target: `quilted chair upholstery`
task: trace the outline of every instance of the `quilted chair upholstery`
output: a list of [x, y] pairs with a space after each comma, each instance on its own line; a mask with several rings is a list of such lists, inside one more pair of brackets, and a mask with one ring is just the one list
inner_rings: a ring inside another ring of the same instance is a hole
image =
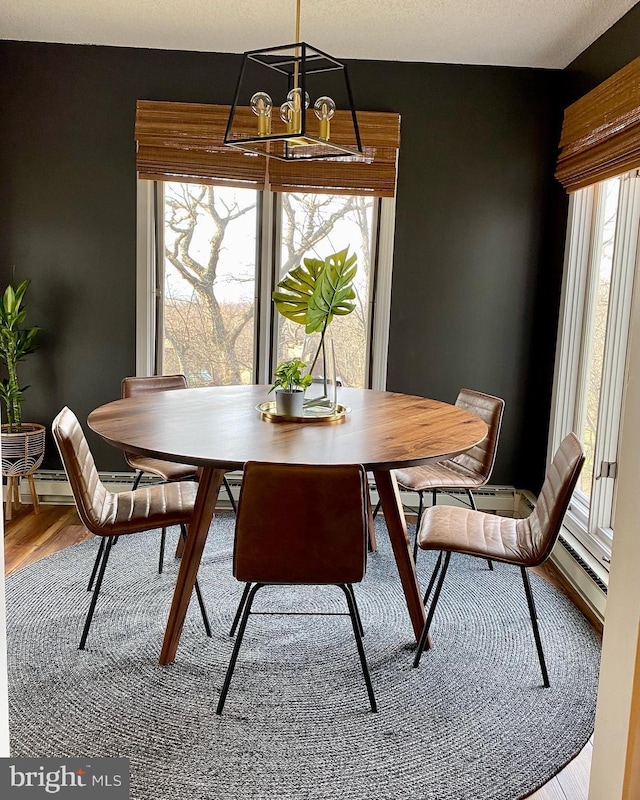
[[424, 598], [425, 607], [439, 572], [439, 578], [414, 660], [414, 666], [418, 666], [448, 567], [451, 553], [461, 553], [511, 564], [520, 567], [533, 628], [544, 685], [550, 686], [537, 623], [537, 616], [526, 568], [540, 565], [548, 558], [556, 542], [567, 509], [583, 465], [585, 456], [581, 443], [573, 433], [569, 433], [563, 440], [554, 457], [547, 473], [534, 510], [526, 519], [507, 518], [453, 506], [438, 506], [425, 510], [418, 535], [420, 549], [441, 551]]
[[[186, 537], [186, 527], [192, 518], [197, 488], [196, 482], [163, 483], [117, 493], [109, 491], [101, 481], [86, 439], [77, 417], [69, 408], [64, 407], [52, 422], [52, 431], [71, 487], [79, 517], [89, 531], [102, 538], [89, 585], [90, 590], [97, 572], [98, 577], [81, 640], [80, 649], [84, 648], [110, 551], [117, 537], [174, 525], [180, 526], [182, 535]], [[210, 633], [199, 586], [197, 592], [206, 627]]]

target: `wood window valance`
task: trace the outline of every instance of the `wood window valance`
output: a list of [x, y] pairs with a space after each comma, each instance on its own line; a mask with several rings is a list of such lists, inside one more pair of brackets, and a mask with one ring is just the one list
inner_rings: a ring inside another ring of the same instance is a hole
[[[267, 181], [272, 191], [307, 191], [392, 197], [395, 193], [397, 157], [400, 141], [400, 117], [398, 113], [378, 112], [356, 112], [364, 151], [362, 157], [342, 159], [299, 162], [286, 162], [248, 154], [222, 143], [231, 106], [147, 101], [139, 100], [136, 111], [135, 136], [137, 145], [136, 168], [142, 179], [223, 184], [263, 189]], [[339, 140], [349, 112], [337, 111], [331, 123], [332, 138]], [[236, 111], [254, 116], [249, 108]]]
[[569, 192], [640, 167], [640, 57], [638, 57], [565, 110], [556, 177]]

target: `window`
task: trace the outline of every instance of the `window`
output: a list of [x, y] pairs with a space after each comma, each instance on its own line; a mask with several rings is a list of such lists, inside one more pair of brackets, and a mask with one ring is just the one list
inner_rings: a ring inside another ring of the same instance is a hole
[[635, 171], [581, 189], [571, 194], [560, 329], [557, 355], [550, 451], [554, 451], [568, 430], [574, 430], [583, 442], [586, 455], [585, 465], [566, 519], [566, 526], [596, 558], [606, 566], [610, 556], [613, 533], [612, 519], [615, 500], [616, 468], [620, 417], [622, 408], [632, 291], [638, 259], [638, 240], [640, 228], [640, 178]]
[[261, 191], [255, 189], [181, 182], [139, 182], [138, 323], [138, 374], [185, 373], [190, 386], [271, 382], [275, 363], [301, 348], [304, 330], [275, 313], [270, 294], [287, 271], [307, 256], [324, 257], [347, 246], [358, 255], [356, 311], [332, 322], [338, 375], [345, 385], [385, 388], [394, 208], [394, 199], [363, 196]]

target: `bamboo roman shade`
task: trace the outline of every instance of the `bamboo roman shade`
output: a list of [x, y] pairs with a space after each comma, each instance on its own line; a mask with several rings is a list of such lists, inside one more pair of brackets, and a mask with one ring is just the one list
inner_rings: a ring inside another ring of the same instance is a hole
[[[361, 194], [390, 197], [395, 193], [397, 156], [400, 140], [400, 114], [384, 112], [357, 112], [363, 150], [361, 157], [332, 160], [285, 162], [245, 153], [222, 143], [230, 110], [230, 106], [148, 101], [137, 102], [135, 133], [137, 146], [136, 167], [141, 179], [223, 184], [264, 188], [267, 176], [272, 191], [309, 191], [329, 193]], [[337, 111], [331, 123], [331, 137], [337, 142], [346, 137], [347, 112]], [[238, 108], [236, 114], [246, 114], [255, 119], [250, 108]]]
[[640, 57], [634, 60], [565, 110], [556, 177], [569, 192], [640, 167]]

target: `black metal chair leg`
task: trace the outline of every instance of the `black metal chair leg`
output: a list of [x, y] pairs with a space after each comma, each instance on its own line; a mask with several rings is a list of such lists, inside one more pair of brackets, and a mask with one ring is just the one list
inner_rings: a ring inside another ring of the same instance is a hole
[[165, 551], [166, 535], [166, 529], [164, 526], [161, 531], [161, 537], [159, 558], [158, 567], [158, 573], [162, 575], [163, 569], [164, 555]]
[[84, 650], [87, 638], [103, 579], [106, 567], [113, 542], [112, 537], [108, 537], [104, 551], [95, 587], [87, 615], [79, 646], [79, 649]]
[[236, 502], [234, 497], [230, 486], [225, 476], [223, 476], [223, 481], [230, 503], [234, 512], [237, 513], [237, 509]]
[[426, 609], [427, 603], [431, 593], [433, 586], [435, 582], [442, 562], [443, 553], [440, 551], [426, 591], [423, 600], [423, 604]]
[[414, 668], [418, 667], [422, 653], [425, 647], [430, 627], [444, 581], [450, 561], [451, 553], [447, 551], [435, 592], [434, 597], [429, 610], [425, 624], [418, 643], [413, 663]]
[[[199, 583], [196, 577], [194, 585], [195, 592], [200, 609], [206, 634], [210, 638], [212, 635], [211, 628]], [[181, 537], [183, 541], [186, 541], [187, 534], [185, 525], [181, 523], [180, 528]]]
[[550, 686], [544, 654], [538, 626], [536, 609], [526, 567], [522, 566], [521, 572], [531, 619], [536, 646], [541, 670], [543, 679], [543, 684], [546, 689]]
[[[417, 515], [415, 533], [413, 552], [414, 564], [417, 560], [418, 546], [418, 537], [423, 510], [423, 491], [418, 491], [419, 499], [418, 513]], [[435, 489], [434, 491], [434, 499], [435, 497]]]
[[132, 491], [135, 491], [138, 487], [140, 483], [141, 479], [143, 475], [143, 471], [141, 470], [137, 470], [132, 487]]
[[251, 588], [251, 583], [247, 582], [244, 586], [243, 592], [229, 633], [230, 638], [234, 636], [236, 629], [241, 617], [247, 597]]
[[93, 583], [102, 557], [105, 545], [105, 537], [101, 537], [101, 539], [92, 570], [87, 588], [87, 591], [91, 591], [93, 587]]
[[[471, 490], [467, 488], [466, 490], [470, 503], [472, 509], [477, 511], [477, 505], [476, 507], [475, 499]], [[491, 559], [486, 559], [487, 561], [488, 567], [490, 571], [493, 571], [493, 564]]]
[[245, 631], [252, 604], [256, 593], [265, 584], [255, 583], [251, 589], [247, 598], [244, 608], [238, 632], [229, 664], [221, 692], [216, 710], [216, 715], [221, 715], [223, 711], [238, 655]]
[[360, 660], [372, 712], [377, 712], [377, 706], [374, 694], [360, 632], [361, 624], [359, 621], [359, 614], [352, 587], [346, 584], [338, 584], [343, 591], [346, 597]]
[[373, 512], [373, 518], [375, 519], [381, 507], [381, 501], [379, 498], [378, 501]]
[[352, 597], [354, 605], [360, 636], [364, 638], [365, 634], [357, 603], [356, 601], [354, 589], [352, 584], [345, 584]]

